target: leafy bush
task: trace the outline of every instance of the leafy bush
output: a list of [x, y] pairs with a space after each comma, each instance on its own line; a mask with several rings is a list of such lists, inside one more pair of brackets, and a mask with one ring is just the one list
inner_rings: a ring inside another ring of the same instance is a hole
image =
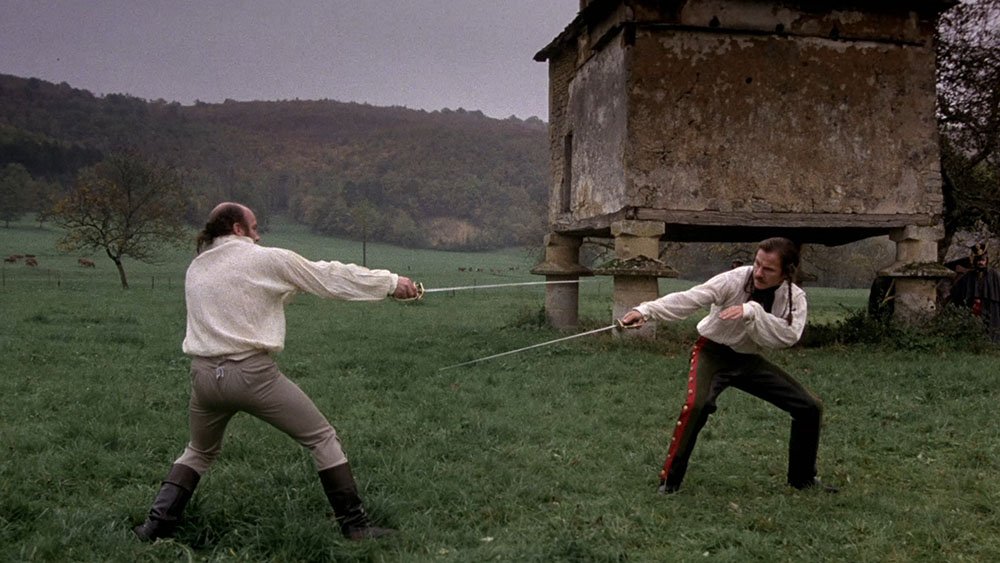
[[993, 347], [988, 337], [983, 323], [966, 309], [950, 305], [923, 325], [915, 326], [903, 325], [883, 316], [872, 316], [864, 309], [853, 310], [844, 319], [832, 324], [808, 325], [800, 345], [808, 347], [818, 347], [836, 345], [875, 345], [899, 350], [950, 351], [960, 350], [974, 352], [990, 351]]

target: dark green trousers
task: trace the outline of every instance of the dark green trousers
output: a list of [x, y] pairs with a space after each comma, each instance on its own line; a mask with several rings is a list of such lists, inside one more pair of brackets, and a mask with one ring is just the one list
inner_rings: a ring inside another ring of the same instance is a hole
[[675, 426], [668, 452], [660, 477], [661, 492], [673, 492], [680, 488], [699, 433], [716, 408], [716, 399], [727, 388], [734, 387], [766, 401], [790, 414], [792, 419], [789, 446], [787, 482], [793, 485], [810, 483], [816, 475], [816, 462], [823, 408], [820, 399], [778, 367], [756, 354], [740, 354], [729, 347], [701, 337], [693, 348], [684, 404]]

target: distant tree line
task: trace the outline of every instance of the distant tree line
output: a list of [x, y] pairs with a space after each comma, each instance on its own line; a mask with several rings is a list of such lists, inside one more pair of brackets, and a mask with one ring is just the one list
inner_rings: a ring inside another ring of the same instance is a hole
[[[99, 97], [67, 85], [0, 74], [0, 167], [19, 163], [35, 179], [44, 179], [53, 193], [37, 201], [11, 206], [9, 215], [42, 210], [70, 190], [77, 174], [113, 153], [137, 152], [177, 169], [192, 195], [184, 217], [196, 225], [218, 200], [241, 200], [255, 209], [265, 229], [271, 215], [284, 212], [318, 232], [419, 247], [482, 249], [538, 243], [545, 231], [548, 184], [547, 127], [539, 120], [495, 120], [463, 109], [432, 112], [327, 101], [232, 102], [188, 106], [118, 94]], [[441, 225], [464, 225], [462, 229], [440, 231]]]
[[[254, 207], [265, 230], [271, 215], [284, 212], [318, 232], [417, 247], [484, 249], [515, 245], [537, 245], [545, 231], [548, 184], [548, 146], [545, 125], [539, 120], [496, 120], [462, 109], [430, 112], [329, 101], [227, 102], [186, 106], [162, 100], [148, 101], [121, 93], [99, 97], [66, 84], [0, 74], [0, 218], [5, 224], [30, 211], [43, 212], [68, 195], [86, 171], [115, 154], [136, 153], [174, 171], [190, 195], [181, 216], [195, 226], [218, 200], [238, 200]], [[956, 232], [971, 229], [1000, 233], [1000, 44], [1000, 0], [963, 0], [943, 14], [938, 31], [938, 92], [946, 238], [941, 248], [942, 256]]]

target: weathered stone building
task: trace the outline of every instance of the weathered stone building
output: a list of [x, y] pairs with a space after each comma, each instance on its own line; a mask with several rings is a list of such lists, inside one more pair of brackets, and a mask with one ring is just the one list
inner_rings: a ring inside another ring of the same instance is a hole
[[[749, 242], [780, 234], [803, 244], [837, 245], [887, 233], [897, 244], [897, 261], [883, 273], [897, 278], [897, 314], [912, 319], [934, 311], [934, 284], [944, 271], [936, 263], [942, 196], [935, 104], [935, 56], [933, 40], [937, 17], [953, 0], [894, 1], [718, 0], [581, 0], [581, 11], [568, 27], [535, 57], [550, 66], [550, 141], [552, 184], [545, 260], [533, 270], [552, 279], [570, 279], [590, 273], [578, 263], [580, 242], [584, 236], [614, 237], [618, 260], [594, 273], [614, 275], [616, 315], [657, 294], [657, 278], [677, 274], [657, 258], [660, 240]], [[576, 325], [577, 285], [550, 285], [545, 303], [550, 322], [562, 327]]]

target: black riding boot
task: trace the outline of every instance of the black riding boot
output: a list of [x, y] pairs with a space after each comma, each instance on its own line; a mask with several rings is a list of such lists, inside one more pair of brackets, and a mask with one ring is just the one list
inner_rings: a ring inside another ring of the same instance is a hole
[[133, 531], [140, 540], [147, 541], [153, 541], [159, 538], [168, 538], [173, 536], [182, 514], [196, 487], [200, 478], [199, 474], [193, 469], [183, 464], [174, 464], [163, 482], [144, 523], [134, 527]]
[[357, 487], [348, 462], [319, 472], [319, 477], [324, 491], [332, 507], [344, 537], [353, 540], [360, 540], [368, 538], [377, 538], [396, 533], [393, 529], [376, 527], [371, 522], [364, 508], [357, 491]]

